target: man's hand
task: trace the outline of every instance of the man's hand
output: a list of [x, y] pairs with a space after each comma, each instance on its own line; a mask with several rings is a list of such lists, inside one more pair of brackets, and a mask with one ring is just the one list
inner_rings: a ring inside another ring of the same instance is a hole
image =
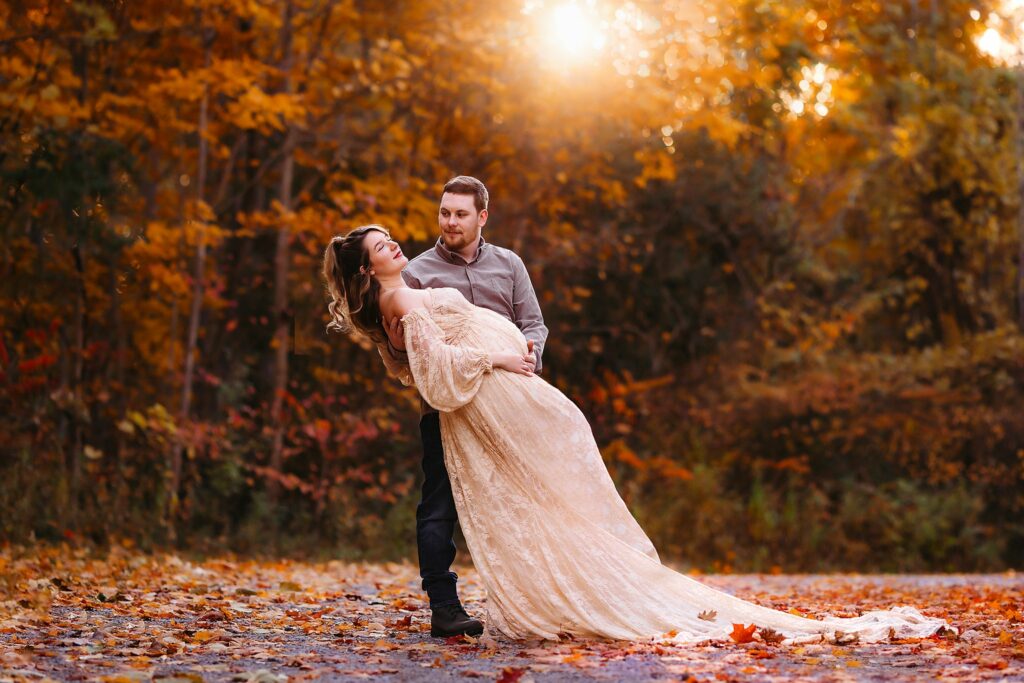
[[400, 317], [396, 315], [386, 322], [385, 329], [392, 348], [399, 351], [405, 351], [404, 334], [404, 329]]

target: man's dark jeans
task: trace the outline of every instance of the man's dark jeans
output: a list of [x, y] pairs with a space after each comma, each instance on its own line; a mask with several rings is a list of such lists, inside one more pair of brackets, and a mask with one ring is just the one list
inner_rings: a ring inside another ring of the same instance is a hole
[[421, 417], [420, 426], [423, 449], [422, 465], [425, 477], [422, 489], [422, 499], [416, 510], [418, 556], [423, 589], [427, 592], [431, 607], [459, 602], [456, 587], [457, 575], [449, 569], [457, 553], [453, 538], [457, 514], [447, 471], [444, 462], [444, 457], [438, 413], [429, 413]]

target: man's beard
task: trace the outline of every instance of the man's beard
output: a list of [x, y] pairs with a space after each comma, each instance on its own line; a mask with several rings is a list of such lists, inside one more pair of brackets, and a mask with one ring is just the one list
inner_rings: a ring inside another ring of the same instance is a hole
[[470, 244], [470, 241], [464, 232], [457, 235], [452, 235], [442, 234], [442, 240], [447, 248], [451, 251], [455, 251], [464, 248]]

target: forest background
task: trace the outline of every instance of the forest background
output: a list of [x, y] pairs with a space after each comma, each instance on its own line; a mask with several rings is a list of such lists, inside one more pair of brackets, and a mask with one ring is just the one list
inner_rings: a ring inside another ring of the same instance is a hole
[[12, 543], [63, 542], [373, 559], [412, 558], [419, 472], [417, 396], [390, 379], [365, 341], [326, 333], [326, 296], [317, 267], [328, 239], [363, 223], [383, 223], [412, 255], [434, 243], [439, 187], [454, 174], [476, 175], [492, 190], [487, 239], [523, 255], [551, 330], [543, 375], [583, 407], [622, 495], [666, 559], [703, 570], [990, 570], [1024, 565], [1024, 206], [1022, 73], [1015, 35], [1017, 3], [905, 0], [582, 0], [578, 2], [423, 0], [0, 1], [0, 538]]

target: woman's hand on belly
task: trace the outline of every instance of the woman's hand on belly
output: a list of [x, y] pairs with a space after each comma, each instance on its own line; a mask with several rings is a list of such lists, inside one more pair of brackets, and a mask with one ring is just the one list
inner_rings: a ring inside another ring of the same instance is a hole
[[[511, 372], [533, 377], [536, 363], [535, 357], [531, 350], [526, 354], [522, 354], [514, 352], [491, 352], [490, 357], [491, 363], [493, 368], [499, 368]], [[527, 346], [532, 346], [532, 343]]]

